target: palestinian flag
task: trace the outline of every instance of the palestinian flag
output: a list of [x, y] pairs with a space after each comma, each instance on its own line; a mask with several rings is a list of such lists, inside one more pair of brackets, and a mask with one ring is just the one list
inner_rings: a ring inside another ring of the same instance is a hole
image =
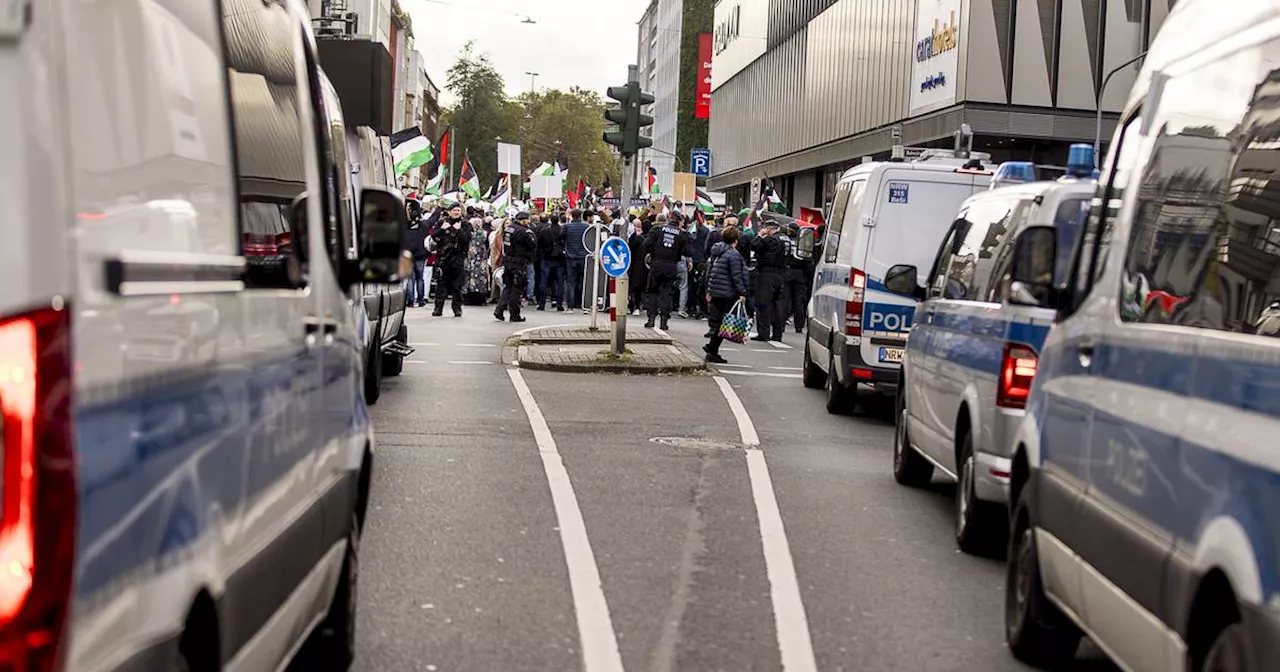
[[469, 154], [465, 154], [460, 173], [459, 188], [468, 194], [472, 199], [479, 199], [481, 195], [479, 178], [469, 160]]
[[529, 174], [530, 179], [526, 180], [522, 191], [531, 192], [531, 186], [532, 178], [536, 176], [550, 176], [555, 174], [556, 167], [544, 161]]
[[657, 182], [657, 169], [651, 166], [647, 166], [647, 180], [646, 189], [648, 194], [661, 194], [661, 189]]
[[786, 205], [782, 200], [773, 186], [771, 180], [766, 178], [762, 190], [762, 197], [765, 202], [764, 205], [770, 210], [778, 214], [788, 214], [788, 209]]
[[494, 209], [494, 216], [499, 217], [505, 217], [511, 205], [511, 190], [506, 182], [505, 175], [503, 180], [499, 182], [498, 192], [491, 203]]
[[423, 189], [425, 195], [429, 195], [440, 196], [441, 194], [444, 175], [442, 167], [437, 165], [435, 168], [434, 174], [429, 177], [427, 182]]
[[695, 205], [696, 211], [705, 215], [713, 216], [715, 212], [714, 204], [707, 191], [698, 187], [695, 191], [696, 196]]
[[391, 137], [391, 144], [395, 175], [400, 176], [431, 161], [434, 157], [430, 140], [421, 134], [421, 129], [414, 127], [395, 132]]

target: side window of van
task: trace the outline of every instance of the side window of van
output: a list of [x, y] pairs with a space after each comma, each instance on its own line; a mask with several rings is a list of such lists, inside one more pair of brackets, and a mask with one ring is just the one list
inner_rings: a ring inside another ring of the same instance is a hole
[[851, 188], [849, 184], [838, 185], [835, 201], [831, 211], [831, 220], [828, 225], [827, 236], [824, 246], [825, 253], [823, 262], [833, 263], [836, 258], [847, 204]]
[[859, 180], [851, 183], [847, 206], [843, 218], [843, 233], [837, 251], [835, 262], [846, 265], [855, 265], [854, 254], [854, 248], [859, 238], [862, 234], [862, 228], [860, 218], [861, 206], [867, 191], [868, 180]]
[[1015, 207], [1023, 207], [1025, 203], [1013, 200], [1000, 199], [981, 201], [971, 204], [964, 218], [968, 223], [964, 228], [964, 237], [954, 247], [955, 251], [947, 270], [943, 288], [943, 297], [951, 299], [979, 300], [986, 297], [996, 258], [996, 251], [1009, 233]]
[[248, 288], [300, 288], [307, 283], [306, 231], [294, 231], [289, 216], [291, 202], [306, 190], [305, 157], [302, 122], [298, 110], [300, 91], [294, 65], [295, 31], [301, 30], [281, 4], [239, 0], [224, 0], [221, 7], [232, 123], [235, 131], [236, 171], [240, 213], [241, 251], [247, 262], [245, 281]]
[[[1032, 201], [1027, 200], [1019, 203], [1013, 210], [1008, 226], [1000, 232], [998, 246], [995, 251], [987, 286], [980, 299], [990, 302], [1002, 302], [1007, 298], [1011, 280], [1011, 270], [1013, 255], [1015, 248], [1013, 243], [1015, 235], [1025, 228], [1035, 207]], [[1076, 210], [1079, 211], [1079, 202], [1076, 200]], [[1076, 232], [1080, 226], [1077, 222]]]
[[1102, 273], [1119, 211], [1141, 148], [1140, 115], [1135, 115], [1124, 122], [1123, 130], [1118, 134], [1115, 145], [1108, 153], [1108, 162], [1103, 171], [1103, 178], [1099, 183], [1095, 197], [1091, 203], [1088, 218], [1080, 239], [1071, 274], [1074, 300], [1075, 304], [1072, 308], [1078, 307]]
[[940, 246], [929, 276], [928, 285], [928, 298], [936, 298], [944, 296], [947, 275], [949, 267], [957, 247], [957, 238], [962, 238], [967, 227], [966, 212], [962, 211], [959, 218], [952, 225]]
[[1273, 280], [1275, 268], [1280, 268], [1280, 203], [1271, 192], [1280, 180], [1280, 129], [1272, 122], [1279, 108], [1271, 93], [1280, 79], [1280, 42], [1239, 52], [1168, 80], [1154, 117], [1152, 154], [1137, 177], [1139, 193], [1126, 253], [1119, 314], [1124, 321], [1185, 326], [1280, 337], [1280, 289]]

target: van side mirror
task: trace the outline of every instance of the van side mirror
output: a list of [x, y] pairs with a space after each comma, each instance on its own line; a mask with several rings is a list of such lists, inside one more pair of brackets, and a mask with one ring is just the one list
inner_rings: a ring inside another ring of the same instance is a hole
[[924, 289], [918, 285], [918, 269], [912, 265], [899, 264], [890, 268], [885, 275], [885, 286], [888, 291], [895, 294], [921, 299], [926, 295]]
[[1057, 252], [1057, 237], [1055, 229], [1049, 226], [1033, 226], [1022, 231], [1017, 238], [1012, 262], [1009, 298], [1011, 303], [1053, 308], [1056, 298], [1054, 275]]
[[402, 196], [390, 190], [374, 187], [367, 187], [362, 190], [361, 197], [359, 231], [359, 271], [362, 282], [387, 284], [399, 282], [402, 277], [401, 259], [404, 249], [404, 240], [409, 224], [408, 216]]
[[812, 258], [815, 249], [816, 241], [816, 229], [812, 228], [802, 227], [797, 242], [798, 249], [802, 258], [807, 259]]

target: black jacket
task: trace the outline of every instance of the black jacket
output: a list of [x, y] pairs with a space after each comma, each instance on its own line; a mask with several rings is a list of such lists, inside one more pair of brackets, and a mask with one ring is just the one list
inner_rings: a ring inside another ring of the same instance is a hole
[[652, 265], [656, 267], [665, 266], [674, 267], [675, 263], [686, 257], [692, 256], [692, 238], [687, 231], [670, 224], [665, 224], [661, 226], [654, 226], [646, 236], [645, 245], [645, 250], [648, 255], [652, 255]]
[[565, 234], [562, 225], [553, 222], [537, 232], [537, 243], [539, 256], [542, 260], [559, 261], [565, 261]]
[[421, 221], [414, 221], [406, 231], [405, 240], [405, 250], [412, 254], [412, 258], [416, 261], [420, 261], [425, 260], [428, 256], [426, 241], [428, 230], [426, 224]]
[[694, 263], [700, 263], [707, 260], [708, 251], [710, 247], [709, 242], [710, 236], [712, 232], [710, 228], [701, 224], [696, 227], [695, 231], [692, 235], [693, 241], [692, 252], [691, 256]]
[[752, 241], [751, 247], [756, 259], [758, 273], [782, 273], [787, 266], [787, 251], [786, 244], [777, 236], [765, 236], [757, 235]]
[[439, 224], [430, 235], [435, 245], [435, 250], [437, 257], [436, 265], [440, 267], [464, 266], [469, 251], [469, 247], [472, 236], [472, 228], [469, 223], [464, 220], [457, 220], [461, 227], [454, 229], [455, 222], [446, 218], [441, 220]]
[[537, 239], [535, 234], [528, 226], [512, 223], [506, 227], [503, 238], [503, 252], [504, 266], [523, 268], [533, 261], [537, 248]]
[[748, 276], [744, 260], [737, 249], [721, 241], [712, 248], [709, 260], [708, 291], [713, 298], [735, 298], [748, 295]]

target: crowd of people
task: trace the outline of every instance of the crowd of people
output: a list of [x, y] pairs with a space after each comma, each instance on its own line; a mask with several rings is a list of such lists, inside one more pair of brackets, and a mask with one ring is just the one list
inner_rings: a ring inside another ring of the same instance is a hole
[[[591, 254], [583, 238], [591, 226], [599, 225], [607, 235], [624, 235], [631, 251], [629, 304], [633, 312], [646, 314], [645, 327], [667, 329], [672, 316], [708, 320], [707, 361], [722, 363], [720, 322], [739, 302], [756, 323], [756, 341], [781, 341], [789, 321], [797, 334], [804, 331], [814, 260], [821, 252], [800, 245], [800, 227], [794, 222], [781, 223], [770, 217], [745, 217], [746, 223], [731, 214], [687, 218], [680, 209], [656, 200], [646, 209], [624, 211], [617, 207], [557, 209], [534, 213], [522, 208], [509, 217], [495, 217], [478, 208], [448, 201], [428, 209], [412, 197], [408, 202], [411, 223], [406, 246], [414, 261], [408, 288], [408, 306], [426, 307], [435, 275], [434, 316], [441, 316], [449, 300], [455, 317], [461, 317], [464, 305], [495, 304], [494, 318], [523, 323], [522, 309], [591, 312]], [[593, 297], [600, 307], [607, 307], [607, 295]]]

